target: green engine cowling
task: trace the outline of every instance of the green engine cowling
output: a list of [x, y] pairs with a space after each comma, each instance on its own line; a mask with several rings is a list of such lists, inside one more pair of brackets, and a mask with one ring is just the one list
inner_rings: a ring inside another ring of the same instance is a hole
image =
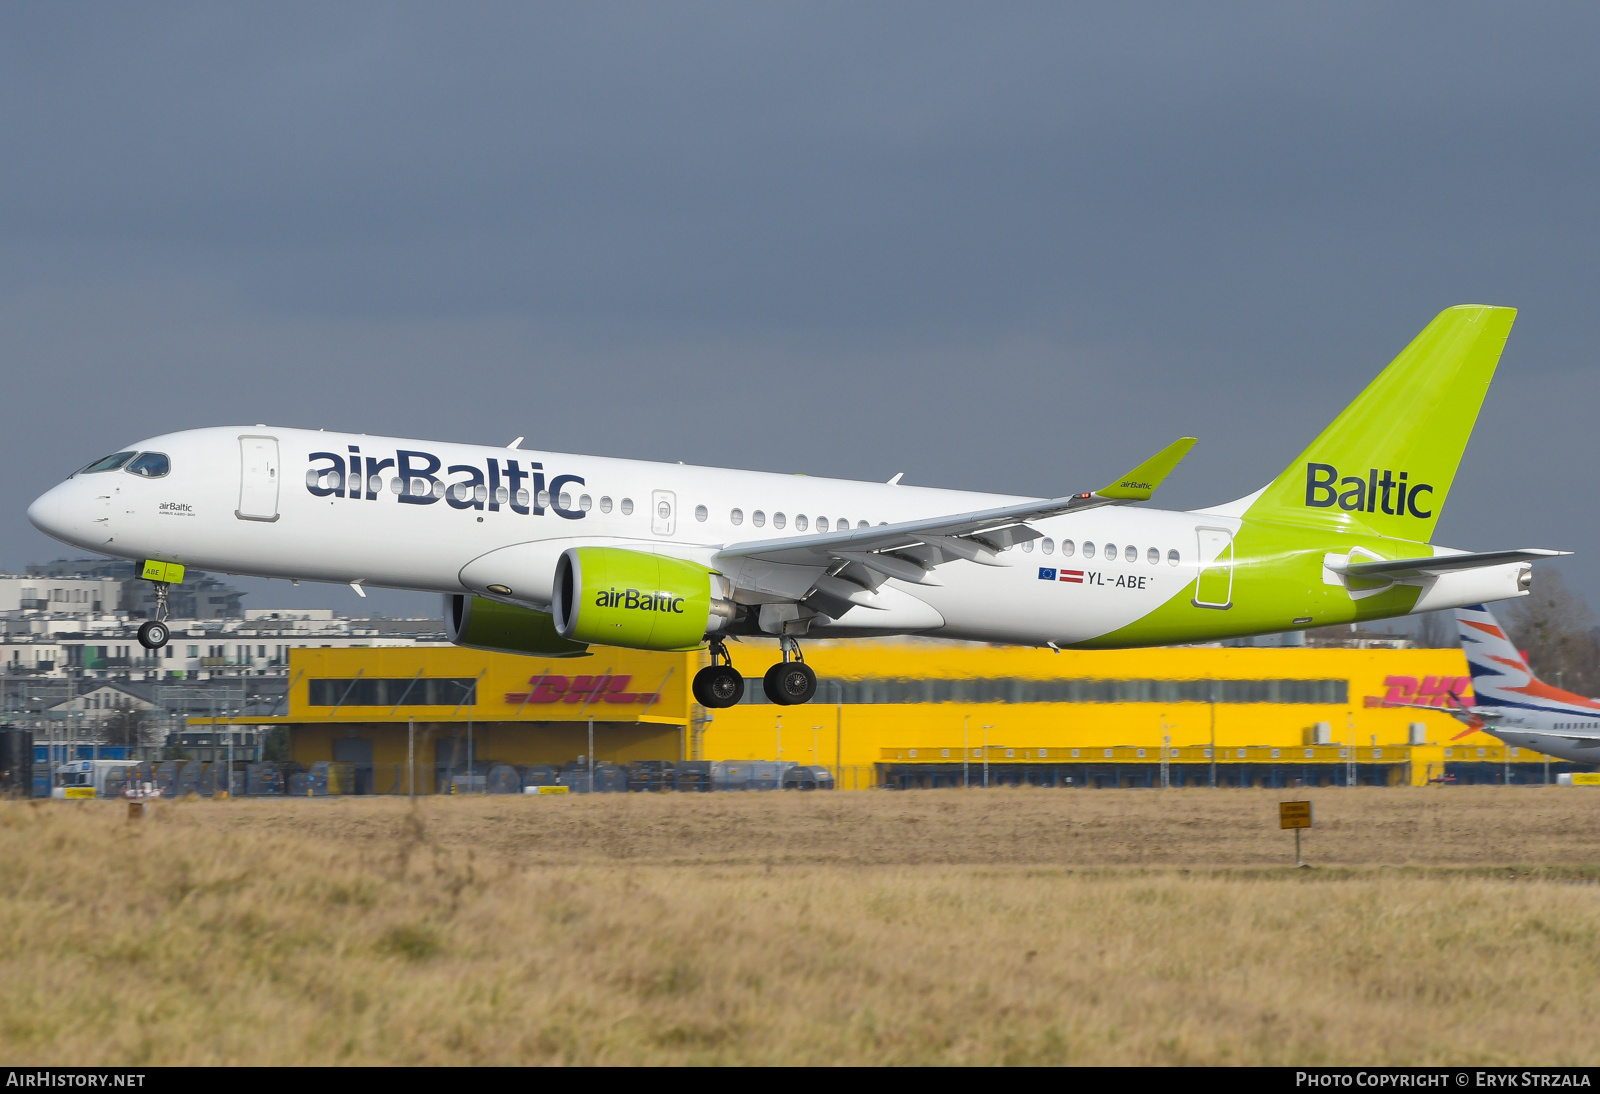
[[579, 547], [566, 550], [557, 562], [552, 613], [556, 633], [570, 641], [659, 651], [693, 649], [736, 618], [736, 606], [713, 595], [713, 571], [704, 566], [673, 558], [621, 548]]
[[475, 649], [552, 657], [587, 656], [586, 644], [566, 640], [558, 634], [550, 614], [529, 608], [504, 604], [481, 597], [459, 594], [447, 594], [445, 598], [445, 618], [447, 637], [456, 645]]

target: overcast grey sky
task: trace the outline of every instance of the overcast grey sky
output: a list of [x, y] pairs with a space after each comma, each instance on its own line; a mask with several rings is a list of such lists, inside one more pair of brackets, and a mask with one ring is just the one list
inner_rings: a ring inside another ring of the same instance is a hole
[[[4, 4], [0, 9], [0, 343], [6, 393], [0, 486], [0, 566], [70, 554], [27, 525], [26, 502], [81, 464], [140, 436], [194, 425], [264, 422], [538, 447], [700, 463], [1053, 495], [1094, 486], [1186, 431], [1201, 443], [1163, 492], [1168, 505], [1201, 506], [1243, 495], [1269, 479], [1442, 307], [1480, 301], [1522, 308], [1437, 538], [1467, 549], [1547, 545], [1581, 552], [1561, 565], [1569, 584], [1600, 605], [1600, 522], [1594, 488], [1600, 382], [1594, 350], [1600, 233], [1600, 9], [1583, 5], [475, 4]], [[250, 606], [359, 606], [349, 589], [252, 582]], [[436, 608], [432, 599], [386, 592], [367, 602], [390, 611]]]

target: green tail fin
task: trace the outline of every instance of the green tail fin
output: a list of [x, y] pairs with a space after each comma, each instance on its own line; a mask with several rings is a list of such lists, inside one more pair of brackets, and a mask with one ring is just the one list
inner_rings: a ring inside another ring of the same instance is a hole
[[1424, 543], [1431, 537], [1515, 317], [1516, 309], [1464, 304], [1442, 312], [1406, 348], [1247, 509], [1247, 518], [1352, 528]]

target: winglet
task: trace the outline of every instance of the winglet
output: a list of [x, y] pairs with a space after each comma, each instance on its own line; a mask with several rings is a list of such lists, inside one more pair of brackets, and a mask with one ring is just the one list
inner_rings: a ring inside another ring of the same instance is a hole
[[1198, 439], [1191, 437], [1184, 437], [1175, 441], [1158, 453], [1096, 492], [1097, 496], [1109, 499], [1136, 501], [1148, 500], [1154, 491], [1187, 454]]

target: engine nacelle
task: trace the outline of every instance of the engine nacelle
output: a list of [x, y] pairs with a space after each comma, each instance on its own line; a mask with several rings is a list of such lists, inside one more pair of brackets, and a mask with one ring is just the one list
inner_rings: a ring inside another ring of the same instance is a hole
[[586, 656], [587, 647], [581, 643], [568, 641], [558, 634], [551, 615], [534, 609], [501, 603], [481, 597], [459, 594], [445, 594], [445, 622], [448, 639], [456, 645], [481, 650], [556, 657]]
[[673, 558], [621, 548], [580, 547], [567, 549], [558, 559], [554, 581], [552, 611], [556, 633], [571, 641], [657, 651], [690, 649], [701, 645], [708, 634], [721, 632], [738, 617], [735, 604], [714, 594], [720, 579], [704, 566]]

